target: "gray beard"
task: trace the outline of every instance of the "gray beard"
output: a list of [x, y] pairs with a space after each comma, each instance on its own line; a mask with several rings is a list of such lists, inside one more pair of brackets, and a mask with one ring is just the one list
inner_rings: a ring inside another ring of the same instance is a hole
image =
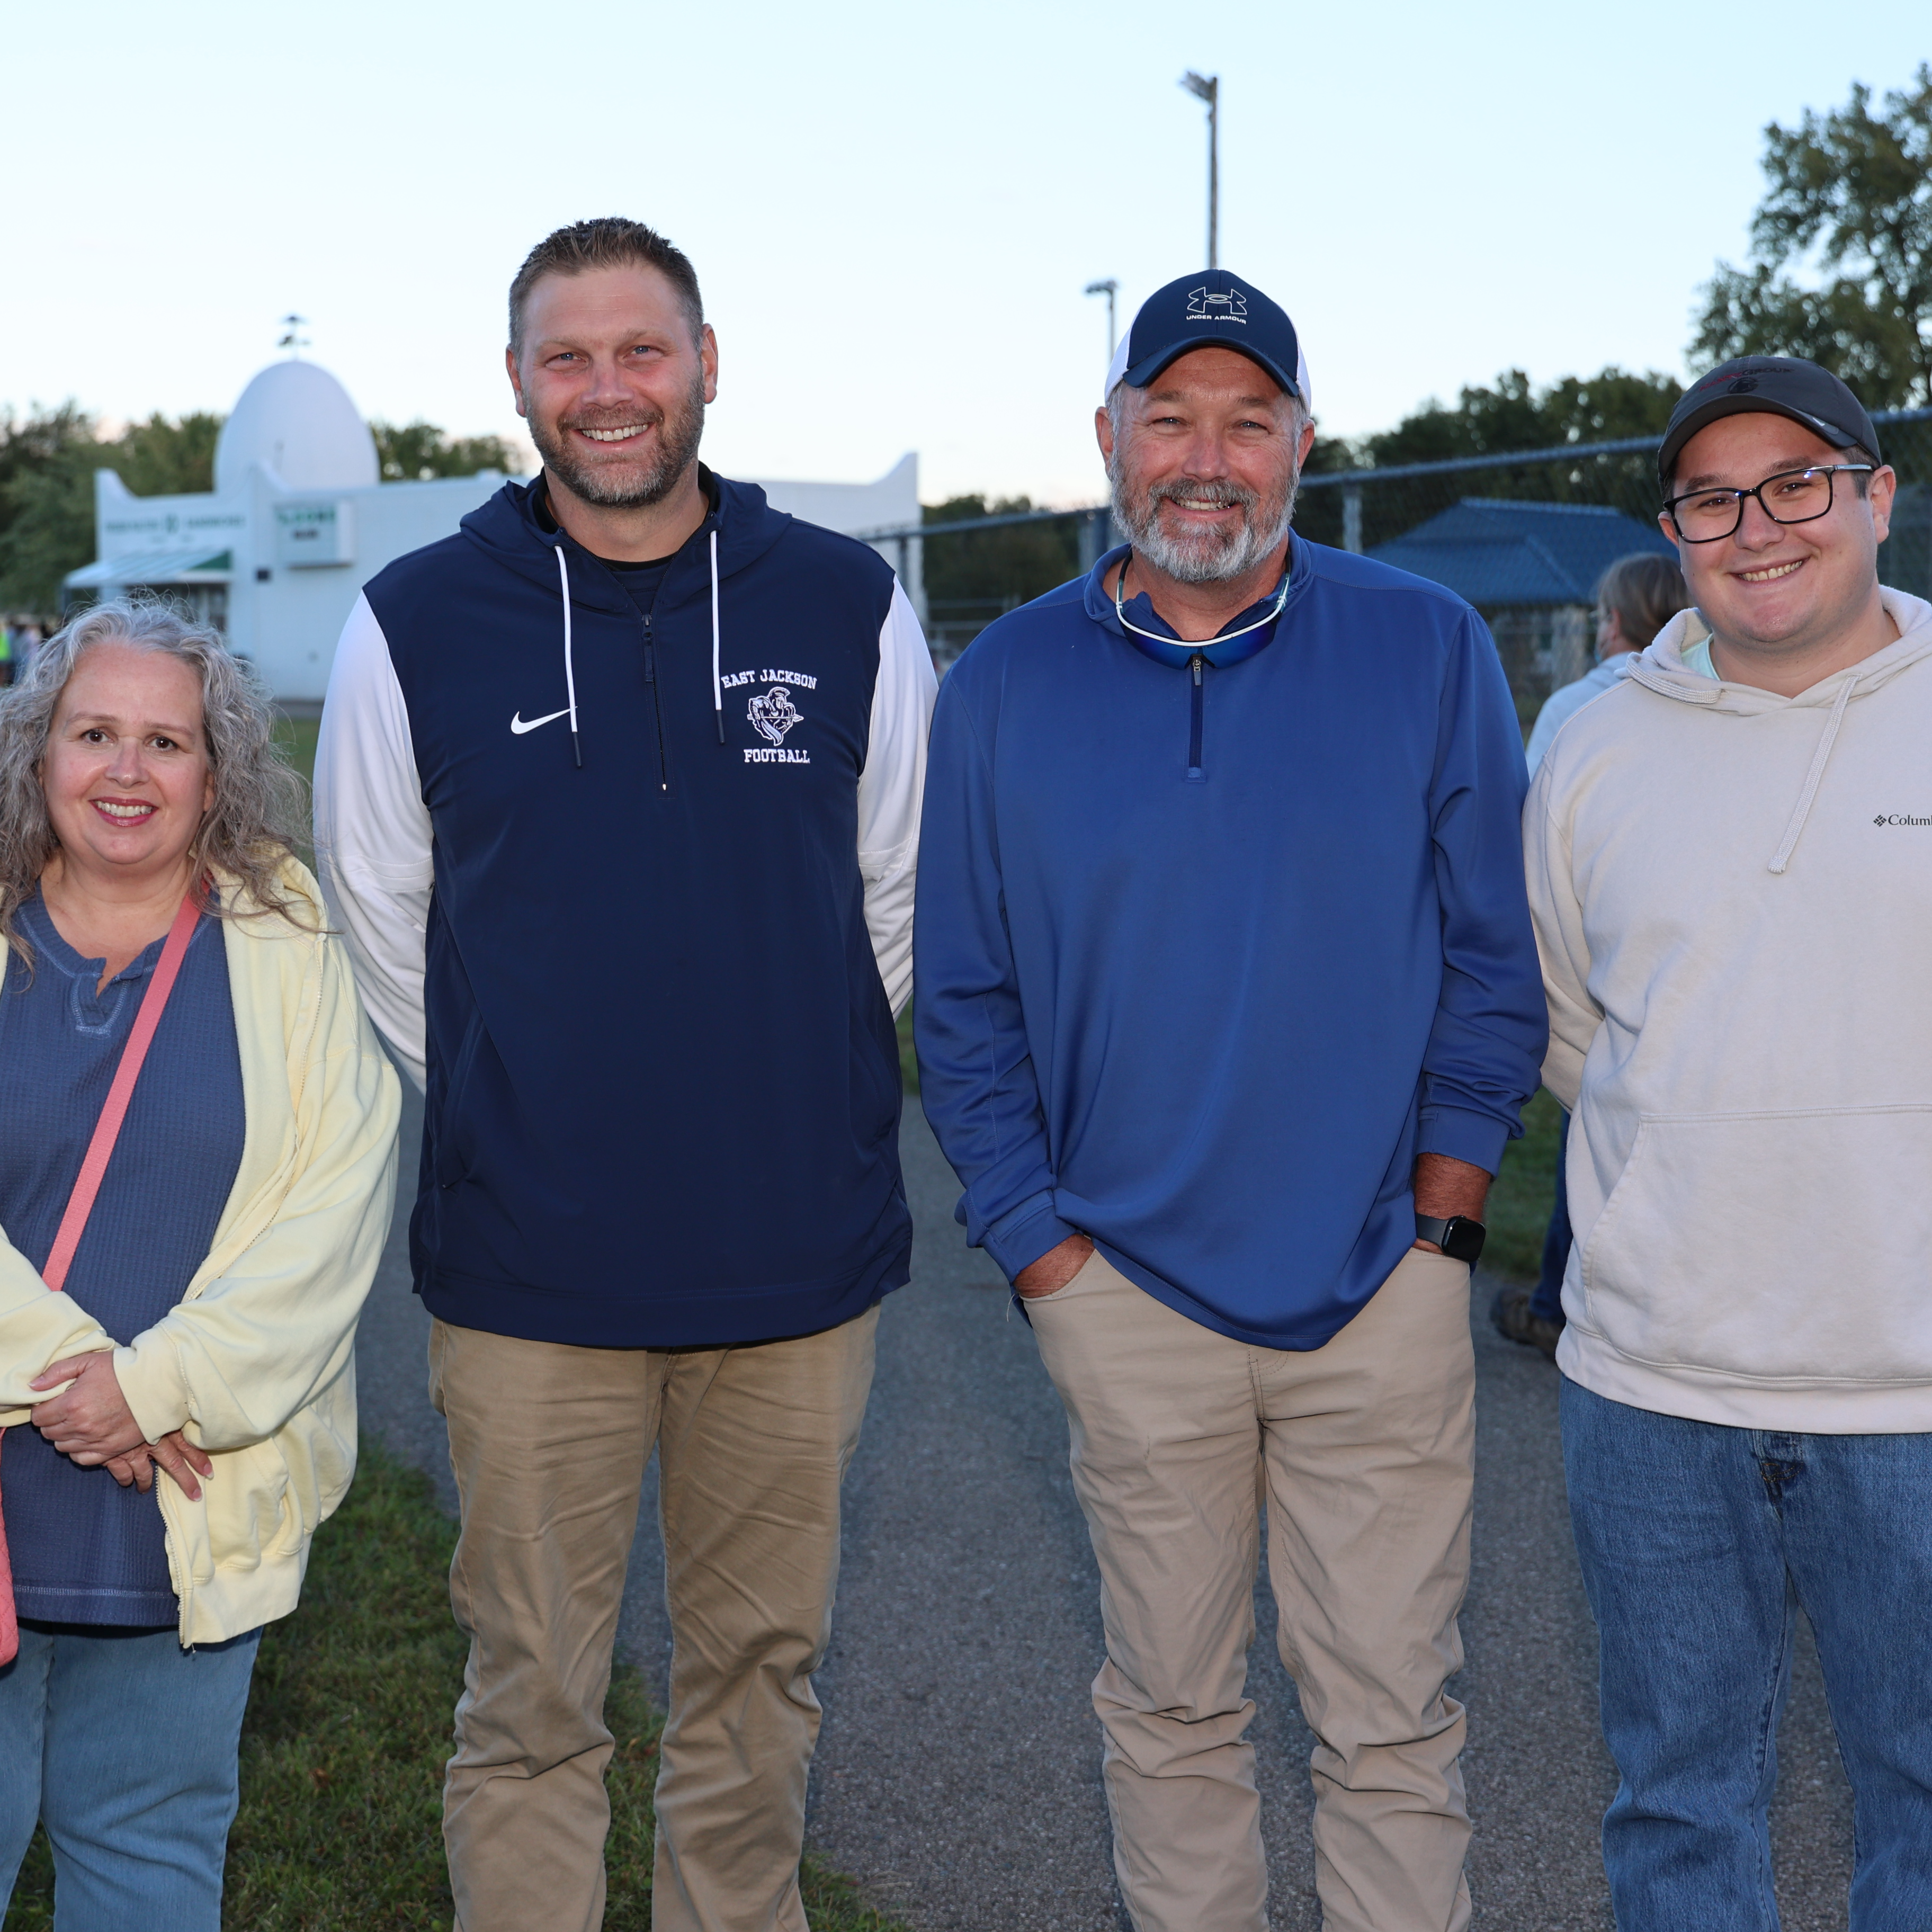
[[635, 465], [625, 472], [601, 470], [578, 461], [566, 440], [532, 416], [528, 424], [532, 440], [546, 469], [581, 500], [598, 506], [621, 509], [650, 508], [666, 499], [690, 467], [697, 454], [703, 433], [705, 407], [701, 371], [683, 406], [671, 416], [660, 412], [655, 421], [662, 426], [657, 460], [640, 471]]
[[1114, 460], [1108, 467], [1114, 516], [1137, 554], [1175, 581], [1194, 584], [1229, 581], [1250, 572], [1265, 560], [1284, 541], [1290, 528], [1298, 477], [1292, 476], [1280, 504], [1266, 505], [1253, 493], [1233, 485], [1216, 486], [1216, 494], [1244, 509], [1243, 524], [1234, 533], [1205, 530], [1182, 538], [1171, 536], [1158, 520], [1160, 502], [1181, 493], [1198, 494], [1198, 487], [1156, 484], [1132, 501]]

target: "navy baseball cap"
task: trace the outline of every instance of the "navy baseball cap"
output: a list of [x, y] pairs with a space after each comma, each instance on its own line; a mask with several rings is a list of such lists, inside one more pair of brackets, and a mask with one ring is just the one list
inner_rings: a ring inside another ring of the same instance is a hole
[[1879, 463], [1882, 460], [1875, 428], [1863, 405], [1843, 380], [1813, 362], [1792, 357], [1756, 356], [1736, 358], [1714, 368], [1685, 392], [1670, 418], [1658, 458], [1660, 482], [1668, 495], [1678, 458], [1688, 442], [1710, 422], [1730, 414], [1766, 410], [1786, 416], [1840, 450], [1857, 446]]
[[1177, 358], [1196, 348], [1213, 346], [1233, 349], [1259, 364], [1285, 390], [1310, 408], [1308, 372], [1294, 326], [1284, 310], [1252, 285], [1226, 272], [1208, 271], [1174, 280], [1152, 295], [1142, 305], [1115, 353], [1107, 376], [1102, 401], [1120, 382], [1144, 388]]

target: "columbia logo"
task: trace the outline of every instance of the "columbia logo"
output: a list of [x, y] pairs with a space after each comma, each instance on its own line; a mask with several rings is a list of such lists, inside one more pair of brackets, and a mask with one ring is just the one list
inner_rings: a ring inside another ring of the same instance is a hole
[[1932, 826], [1932, 817], [1880, 814], [1873, 821], [1876, 826]]

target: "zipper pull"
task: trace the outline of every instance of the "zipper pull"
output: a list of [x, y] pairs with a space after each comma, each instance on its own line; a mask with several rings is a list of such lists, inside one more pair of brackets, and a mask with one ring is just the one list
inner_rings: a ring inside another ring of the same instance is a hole
[[1193, 680], [1190, 706], [1190, 730], [1187, 776], [1191, 780], [1203, 778], [1202, 759], [1203, 717], [1204, 696], [1203, 685], [1204, 654], [1196, 652], [1190, 661]]

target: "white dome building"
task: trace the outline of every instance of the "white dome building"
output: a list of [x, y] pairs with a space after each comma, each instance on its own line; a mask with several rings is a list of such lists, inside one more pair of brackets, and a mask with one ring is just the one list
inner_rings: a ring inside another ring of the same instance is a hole
[[307, 491], [375, 488], [380, 478], [374, 439], [349, 394], [338, 380], [316, 364], [290, 358], [266, 367], [246, 386], [220, 432], [214, 458], [215, 492], [224, 495], [244, 487], [249, 466], [258, 463], [286, 488]]
[[139, 590], [163, 595], [225, 631], [236, 650], [254, 661], [280, 701], [299, 707], [318, 704], [324, 694], [336, 641], [363, 584], [397, 556], [454, 533], [462, 517], [501, 487], [500, 474], [383, 484], [370, 431], [342, 383], [317, 364], [291, 358], [265, 367], [244, 388], [217, 441], [212, 494], [137, 499], [111, 470], [95, 472], [98, 561], [68, 574], [65, 589], [70, 603]]

